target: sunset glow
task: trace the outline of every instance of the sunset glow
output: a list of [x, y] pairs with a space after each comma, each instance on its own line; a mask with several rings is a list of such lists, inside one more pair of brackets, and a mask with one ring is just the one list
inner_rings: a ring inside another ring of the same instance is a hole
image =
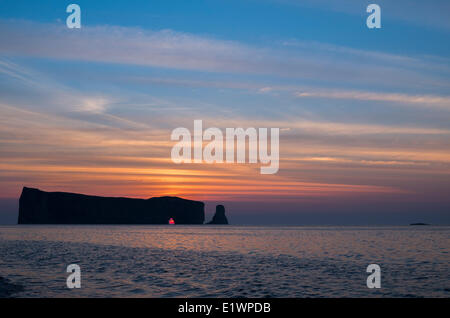
[[[92, 12], [90, 20], [78, 31], [67, 28], [54, 7], [38, 19], [31, 13], [12, 4], [0, 14], [0, 197], [0, 203], [19, 198], [23, 186], [39, 188], [46, 191], [64, 191], [96, 195], [147, 198], [158, 196], [176, 196], [203, 201], [212, 205], [218, 203], [232, 206], [230, 213], [238, 216], [246, 213], [275, 214], [279, 208], [287, 213], [320, 212], [361, 214], [365, 208], [408, 214], [411, 210], [426, 214], [432, 205], [440, 216], [450, 209], [450, 95], [450, 73], [448, 59], [447, 28], [431, 21], [429, 26], [413, 21], [391, 22], [391, 33], [369, 33], [365, 25], [356, 28], [352, 19], [342, 19], [342, 12], [362, 21], [351, 9], [335, 10], [315, 3], [305, 7], [267, 1], [262, 7], [265, 12], [286, 17], [293, 27], [266, 28], [265, 18], [249, 21], [231, 15], [237, 29], [247, 30], [245, 34], [223, 30], [223, 25], [209, 20], [207, 34], [203, 25], [183, 20], [185, 12], [174, 9], [173, 16], [150, 6], [144, 9], [166, 18], [159, 20], [122, 21], [121, 12], [114, 12], [109, 20], [99, 14], [96, 8], [86, 3], [86, 12]], [[278, 173], [263, 176], [259, 172], [261, 164], [207, 163], [175, 164], [170, 157], [175, 142], [169, 138], [176, 126], [192, 130], [194, 120], [202, 120], [205, 127], [276, 127], [280, 129], [280, 159]], [[326, 11], [333, 23], [343, 27], [330, 29], [312, 19]], [[139, 17], [143, 10], [130, 9], [129, 16]], [[410, 36], [394, 32], [398, 28]], [[414, 37], [414, 43], [404, 40]]]

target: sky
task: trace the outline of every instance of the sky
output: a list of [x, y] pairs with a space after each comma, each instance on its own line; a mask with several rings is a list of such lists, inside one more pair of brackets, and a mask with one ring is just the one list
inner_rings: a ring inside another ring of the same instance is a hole
[[[231, 223], [238, 224], [406, 224], [417, 222], [450, 225], [450, 2], [444, 0], [418, 1], [308, 0], [108, 1], [0, 1], [0, 223], [16, 223], [18, 201], [23, 185], [49, 191], [64, 191], [106, 196], [148, 197], [170, 195], [205, 201], [207, 220], [213, 215], [215, 204], [224, 204]], [[185, 127], [192, 131], [195, 119], [202, 119], [204, 127], [280, 128], [280, 169], [275, 175], [260, 175], [260, 165], [228, 163], [173, 163], [169, 155], [175, 143], [169, 137], [176, 127]], [[366, 6], [376, 2], [381, 8], [381, 29], [368, 29]], [[73, 2], [81, 7], [81, 29], [68, 29], [66, 7]]]

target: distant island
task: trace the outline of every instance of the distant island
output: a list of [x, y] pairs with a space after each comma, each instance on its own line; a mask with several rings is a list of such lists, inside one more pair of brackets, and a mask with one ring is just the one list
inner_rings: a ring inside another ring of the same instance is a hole
[[[32, 188], [24, 187], [19, 200], [19, 211], [18, 224], [169, 224], [169, 219], [171, 224], [203, 224], [205, 220], [204, 207], [203, 202], [167, 196], [144, 199], [140, 199], [117, 197], [104, 197], [62, 192], [47, 192]], [[226, 221], [225, 209], [221, 205], [219, 217], [214, 216], [210, 224], [223, 224], [223, 217]]]
[[409, 225], [414, 226], [418, 226], [427, 225], [431, 225], [427, 223], [412, 223]]

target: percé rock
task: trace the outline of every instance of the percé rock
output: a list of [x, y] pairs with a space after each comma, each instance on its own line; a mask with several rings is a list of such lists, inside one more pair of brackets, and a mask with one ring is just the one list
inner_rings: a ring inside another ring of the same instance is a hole
[[46, 192], [36, 189], [24, 187], [19, 202], [19, 224], [167, 224], [172, 217], [176, 224], [204, 224], [204, 202], [189, 200], [176, 197], [158, 197], [146, 199], [138, 199], [115, 197], [103, 197], [61, 192]]
[[217, 205], [216, 207], [216, 211], [211, 221], [206, 224], [228, 224], [228, 222], [227, 218], [225, 214], [225, 209], [223, 205]]

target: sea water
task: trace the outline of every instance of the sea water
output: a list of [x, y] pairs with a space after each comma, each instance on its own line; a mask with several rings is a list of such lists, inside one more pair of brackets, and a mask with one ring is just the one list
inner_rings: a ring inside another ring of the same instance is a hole
[[[17, 225], [19, 226], [0, 226], [0, 292], [3, 297], [450, 297], [450, 227], [440, 226], [364, 227], [229, 226], [185, 226], [181, 225], [151, 226], [127, 226]], [[81, 272], [81, 288], [69, 289], [66, 284], [67, 268], [71, 264], [79, 264]], [[366, 282], [369, 275], [366, 271], [368, 264], [378, 264], [381, 269], [381, 288], [368, 289]]]

